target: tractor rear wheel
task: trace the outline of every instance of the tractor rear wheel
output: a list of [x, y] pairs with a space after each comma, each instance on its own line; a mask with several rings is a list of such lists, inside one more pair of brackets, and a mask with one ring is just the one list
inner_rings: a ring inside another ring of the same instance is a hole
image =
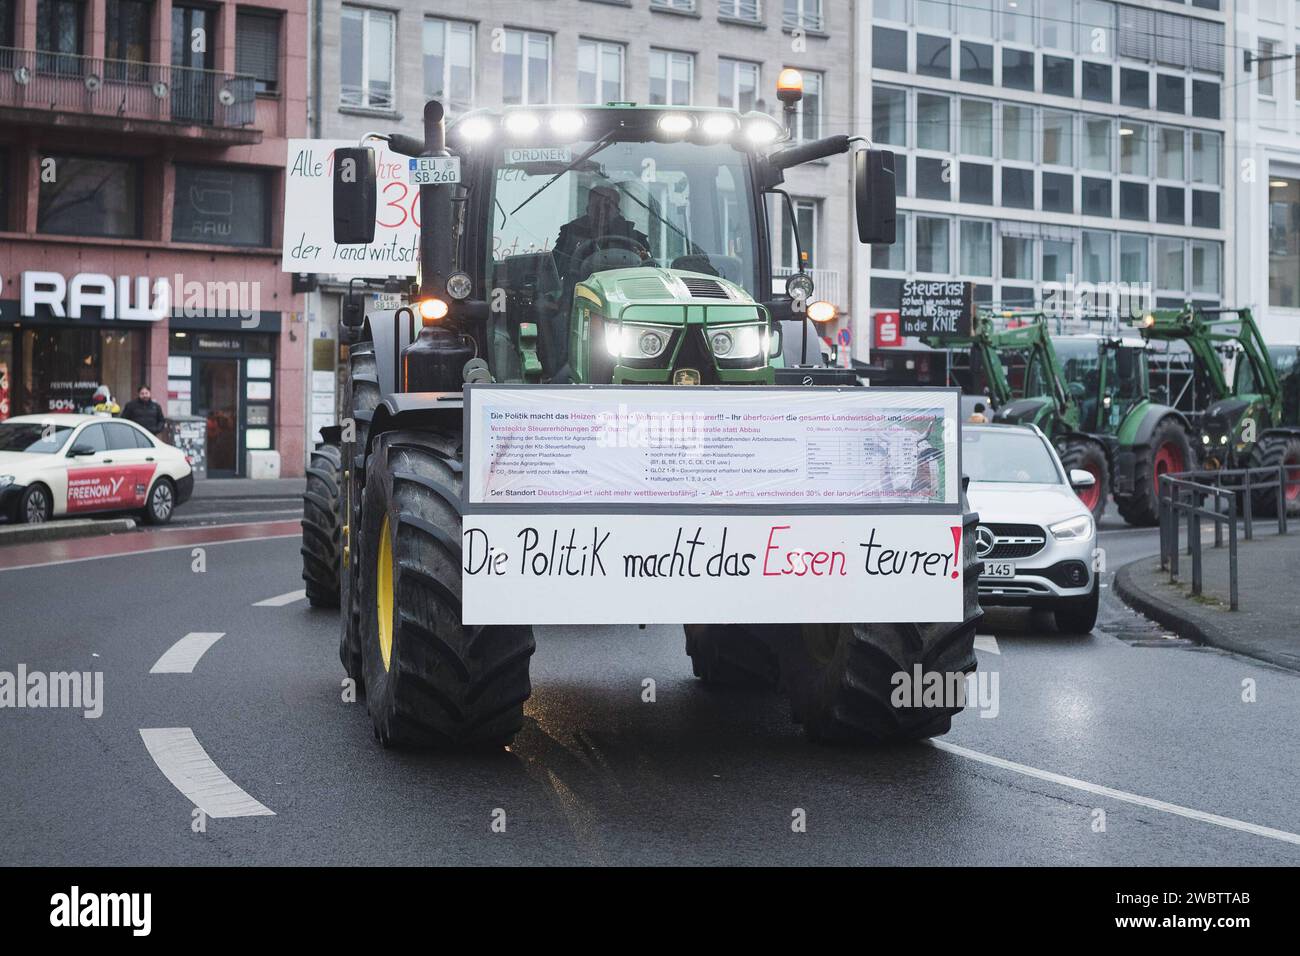
[[833, 624], [764, 627], [780, 662], [780, 685], [789, 698], [794, 718], [803, 724], [807, 735], [816, 740], [882, 744], [942, 735], [950, 729], [951, 718], [963, 708], [948, 696], [935, 706], [896, 705], [892, 699], [898, 686], [894, 675], [905, 674], [911, 679], [918, 665], [924, 675], [940, 674], [945, 688], [960, 682], [964, 694], [965, 675], [975, 670], [974, 637], [982, 613], [978, 601], [979, 562], [975, 555], [976, 513], [967, 513], [963, 520], [963, 621], [955, 623]]
[[[1284, 490], [1285, 509], [1288, 516], [1300, 514], [1300, 435], [1273, 435], [1262, 438], [1253, 449], [1250, 460], [1250, 467], [1285, 467], [1286, 482]], [[1276, 486], [1253, 493], [1252, 507], [1254, 514], [1269, 517], [1277, 517], [1277, 491]], [[1256, 476], [1252, 476], [1252, 481], [1256, 480]]]
[[1135, 460], [1133, 490], [1130, 495], [1116, 496], [1116, 504], [1121, 515], [1127, 523], [1137, 526], [1153, 526], [1159, 521], [1159, 480], [1162, 475], [1186, 471], [1195, 467], [1192, 445], [1186, 431], [1174, 417], [1166, 417], [1157, 424], [1146, 445], [1135, 449]]
[[1095, 482], [1091, 487], [1078, 489], [1076, 493], [1085, 506], [1089, 508], [1095, 521], [1099, 522], [1106, 506], [1110, 491], [1110, 475], [1109, 460], [1103, 447], [1095, 441], [1073, 440], [1065, 443], [1060, 449], [1061, 462], [1068, 472], [1072, 469], [1079, 469], [1087, 471], [1093, 475]]
[[340, 599], [340, 531], [343, 517], [340, 490], [342, 471], [342, 455], [338, 445], [323, 444], [312, 452], [306, 475], [302, 524], [302, 543], [300, 549], [303, 561], [303, 578], [309, 603], [315, 607], [338, 607]]
[[361, 686], [365, 682], [361, 666], [360, 615], [357, 581], [358, 551], [365, 454], [371, 417], [381, 398], [373, 342], [365, 341], [350, 345], [348, 373], [344, 385], [343, 408], [349, 420], [343, 422], [341, 504], [343, 520], [341, 535], [340, 605], [342, 610], [339, 654], [346, 673]]
[[776, 656], [761, 634], [746, 625], [711, 624], [707, 625], [689, 624], [684, 626], [687, 653], [691, 658], [694, 675], [706, 684], [772, 688], [776, 686], [778, 673]]
[[362, 514], [360, 570], [362, 653], [367, 703], [377, 737], [385, 746], [498, 747], [509, 743], [522, 725], [524, 704], [530, 694], [529, 663], [535, 644], [531, 626], [466, 626], [462, 623], [460, 435], [397, 430], [377, 437], [368, 462]]

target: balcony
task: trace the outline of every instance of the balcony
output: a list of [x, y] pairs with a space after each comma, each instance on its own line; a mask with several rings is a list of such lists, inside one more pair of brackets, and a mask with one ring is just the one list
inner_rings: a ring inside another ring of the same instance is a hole
[[[841, 300], [840, 277], [840, 270], [818, 269], [806, 269], [805, 271], [814, 282], [813, 300], [824, 300], [834, 305], [839, 309], [843, 309], [846, 304]], [[791, 267], [774, 266], [772, 271], [773, 279], [773, 294], [784, 294], [786, 279], [797, 271]]]
[[258, 143], [262, 132], [253, 126], [257, 109], [254, 77], [189, 68], [50, 52], [0, 47], [0, 121], [95, 131], [150, 134], [162, 137], [213, 141], [227, 145]]

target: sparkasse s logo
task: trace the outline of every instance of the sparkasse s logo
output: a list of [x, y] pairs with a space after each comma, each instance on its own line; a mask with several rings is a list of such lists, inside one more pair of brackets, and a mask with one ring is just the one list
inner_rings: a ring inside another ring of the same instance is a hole
[[81, 893], [78, 886], [73, 885], [69, 893], [55, 893], [50, 900], [51, 905], [50, 924], [54, 927], [130, 927], [134, 936], [149, 936], [151, 929], [151, 893]]

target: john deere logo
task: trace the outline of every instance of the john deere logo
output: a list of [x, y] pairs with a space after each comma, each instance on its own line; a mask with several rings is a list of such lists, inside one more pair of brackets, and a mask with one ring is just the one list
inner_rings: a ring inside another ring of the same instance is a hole
[[995, 545], [995, 534], [987, 527], [982, 525], [978, 527], [976, 534], [976, 552], [978, 557], [982, 558], [988, 556], [992, 551]]

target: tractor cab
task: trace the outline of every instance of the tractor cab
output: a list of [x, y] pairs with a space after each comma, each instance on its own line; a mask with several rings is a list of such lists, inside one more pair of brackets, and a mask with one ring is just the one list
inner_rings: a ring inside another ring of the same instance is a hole
[[1092, 335], [1055, 337], [1053, 343], [1060, 364], [1065, 387], [1079, 408], [1079, 428], [1086, 432], [1114, 433], [1123, 419], [1141, 402], [1147, 399], [1147, 355], [1141, 343]]

